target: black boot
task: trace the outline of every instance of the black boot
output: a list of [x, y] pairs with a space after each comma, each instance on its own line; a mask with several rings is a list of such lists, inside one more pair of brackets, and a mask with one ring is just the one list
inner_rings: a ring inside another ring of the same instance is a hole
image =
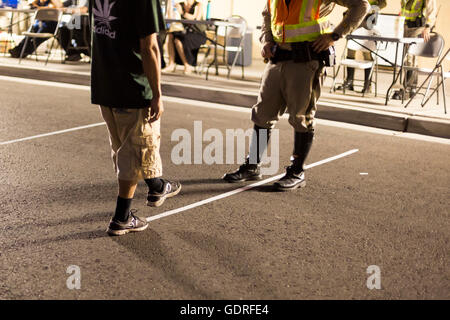
[[249, 163], [249, 159], [247, 156], [246, 162], [240, 166], [238, 170], [234, 172], [225, 174], [223, 177], [223, 181], [224, 180], [231, 183], [247, 181], [255, 180], [259, 180], [263, 178], [262, 177], [260, 170], [260, 164], [251, 164]]
[[297, 188], [306, 186], [305, 176], [304, 171], [304, 163], [308, 155], [312, 145], [314, 137], [314, 131], [303, 133], [295, 132], [295, 137], [294, 156], [292, 160], [292, 166], [287, 167], [285, 176], [273, 185], [277, 190], [284, 191], [297, 189]]
[[343, 85], [339, 86], [338, 86], [337, 90], [346, 90], [354, 91], [354, 86], [353, 86], [355, 70], [356, 69], [348, 67], [347, 70], [347, 77]]
[[262, 177], [260, 170], [260, 164], [262, 156], [267, 147], [270, 136], [271, 129], [266, 129], [255, 125], [251, 143], [249, 155], [248, 155], [244, 164], [240, 166], [238, 170], [234, 172], [225, 174], [222, 179], [229, 182], [238, 182], [254, 180], [260, 180]]
[[365, 75], [363, 91], [362, 89], [361, 93], [365, 94], [366, 93], [370, 93], [371, 91], [371, 73], [372, 69], [365, 69], [364, 71]]

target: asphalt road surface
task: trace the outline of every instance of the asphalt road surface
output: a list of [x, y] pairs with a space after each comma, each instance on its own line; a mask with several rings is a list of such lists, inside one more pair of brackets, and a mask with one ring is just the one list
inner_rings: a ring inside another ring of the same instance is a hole
[[[111, 238], [104, 232], [115, 207], [116, 183], [111, 161], [107, 133], [97, 107], [90, 105], [88, 88], [0, 78], [0, 299], [340, 299], [449, 299], [449, 224], [450, 150], [448, 140], [407, 138], [380, 130], [374, 131], [325, 122], [319, 122], [315, 143], [307, 163], [315, 165], [307, 170], [307, 186], [300, 190], [284, 193], [274, 192], [268, 183], [189, 209], [183, 207], [236, 190], [252, 183], [224, 184], [219, 177], [238, 166], [200, 164], [176, 165], [171, 162], [171, 150], [179, 143], [170, 139], [175, 129], [185, 128], [193, 135], [195, 121], [202, 121], [203, 129], [216, 128], [225, 135], [226, 128], [251, 128], [248, 109], [221, 108], [194, 101], [167, 99], [162, 124], [162, 154], [165, 178], [180, 179], [183, 189], [179, 196], [168, 200], [159, 209], [145, 206], [146, 186], [140, 183], [133, 205], [142, 217], [156, 217], [145, 232]], [[285, 119], [279, 122], [280, 175], [288, 163], [294, 133]], [[379, 266], [381, 289], [368, 290], [368, 266]], [[81, 274], [80, 289], [68, 289], [68, 266], [78, 266]], [[318, 162], [351, 150], [355, 152], [324, 163]], [[74, 131], [56, 132], [77, 127]], [[172, 215], [158, 216], [168, 212]]]

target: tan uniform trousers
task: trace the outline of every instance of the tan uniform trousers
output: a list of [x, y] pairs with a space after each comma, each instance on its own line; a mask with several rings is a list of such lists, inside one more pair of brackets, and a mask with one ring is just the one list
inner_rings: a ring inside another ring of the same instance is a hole
[[[407, 87], [417, 87], [418, 81], [418, 76], [417, 72], [413, 71], [407, 71], [405, 75], [404, 82], [404, 86]], [[420, 36], [424, 30], [425, 29], [424, 27], [410, 28], [409, 28], [405, 25], [404, 33], [404, 37], [412, 38], [416, 38]], [[407, 66], [414, 67], [418, 67], [417, 62], [415, 56], [408, 54], [407, 53], [406, 58], [404, 65]]]
[[129, 181], [137, 181], [141, 179], [148, 179], [162, 176], [162, 164], [159, 151], [160, 147], [160, 120], [149, 123], [150, 112], [149, 108], [139, 109], [132, 109], [112, 108], [101, 106], [100, 111], [107, 125], [110, 140], [112, 160], [118, 179]]
[[306, 63], [295, 63], [291, 60], [267, 65], [264, 72], [258, 99], [252, 110], [252, 121], [257, 125], [263, 128], [273, 128], [276, 123], [286, 110], [289, 114], [289, 122], [297, 132], [306, 132], [314, 130], [315, 123], [314, 118], [317, 108], [316, 103], [320, 96], [321, 86], [320, 80], [324, 68], [320, 66], [319, 62], [314, 60]]
[[[373, 58], [370, 52], [366, 51], [362, 51], [364, 61], [373, 61]], [[347, 51], [347, 58], [355, 60], [356, 59], [356, 55], [357, 51], [349, 49]]]

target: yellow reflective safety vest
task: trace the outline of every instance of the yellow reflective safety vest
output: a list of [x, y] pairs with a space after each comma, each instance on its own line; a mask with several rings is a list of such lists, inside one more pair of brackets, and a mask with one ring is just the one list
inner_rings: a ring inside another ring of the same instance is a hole
[[310, 41], [314, 41], [322, 34], [331, 32], [330, 24], [327, 17], [320, 18], [320, 7], [323, 0], [291, 0], [289, 7], [286, 4], [284, 0], [268, 0], [268, 4], [271, 14], [271, 28], [274, 40], [279, 43], [288, 43]]
[[405, 17], [405, 20], [408, 20], [413, 21], [422, 16], [422, 10], [424, 6], [424, 0], [411, 0], [405, 1], [407, 0], [402, 0], [401, 7], [401, 15]]

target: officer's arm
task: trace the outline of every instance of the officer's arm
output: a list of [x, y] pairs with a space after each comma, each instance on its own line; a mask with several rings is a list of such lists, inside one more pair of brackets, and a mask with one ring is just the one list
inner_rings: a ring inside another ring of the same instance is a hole
[[425, 42], [429, 42], [430, 38], [431, 27], [435, 24], [436, 20], [437, 11], [436, 6], [436, 0], [429, 0], [427, 1], [426, 2], [426, 6], [424, 15], [426, 19], [425, 26], [425, 27], [421, 35]]
[[387, 4], [386, 0], [379, 0], [377, 5], [380, 10], [386, 7], [387, 5]]
[[359, 26], [366, 15], [369, 12], [370, 6], [367, 0], [331, 0], [331, 1], [348, 8], [348, 11], [339, 25], [335, 28], [334, 32], [338, 34], [338, 35], [342, 37], [350, 33]]
[[425, 15], [426, 19], [426, 23], [430, 28], [435, 25], [436, 22], [437, 8], [436, 0], [427, 0], [426, 2]]
[[268, 5], [267, 1], [264, 9], [262, 13], [263, 19], [263, 24], [262, 22], [260, 41], [262, 44], [262, 49], [261, 53], [263, 57], [268, 59], [272, 57], [272, 48], [275, 44], [271, 28], [271, 16], [270, 9]]
[[262, 13], [263, 19], [261, 30], [260, 43], [264, 44], [268, 42], [274, 42], [271, 27], [271, 16], [270, 9], [268, 5], [268, 3], [267, 2]]

